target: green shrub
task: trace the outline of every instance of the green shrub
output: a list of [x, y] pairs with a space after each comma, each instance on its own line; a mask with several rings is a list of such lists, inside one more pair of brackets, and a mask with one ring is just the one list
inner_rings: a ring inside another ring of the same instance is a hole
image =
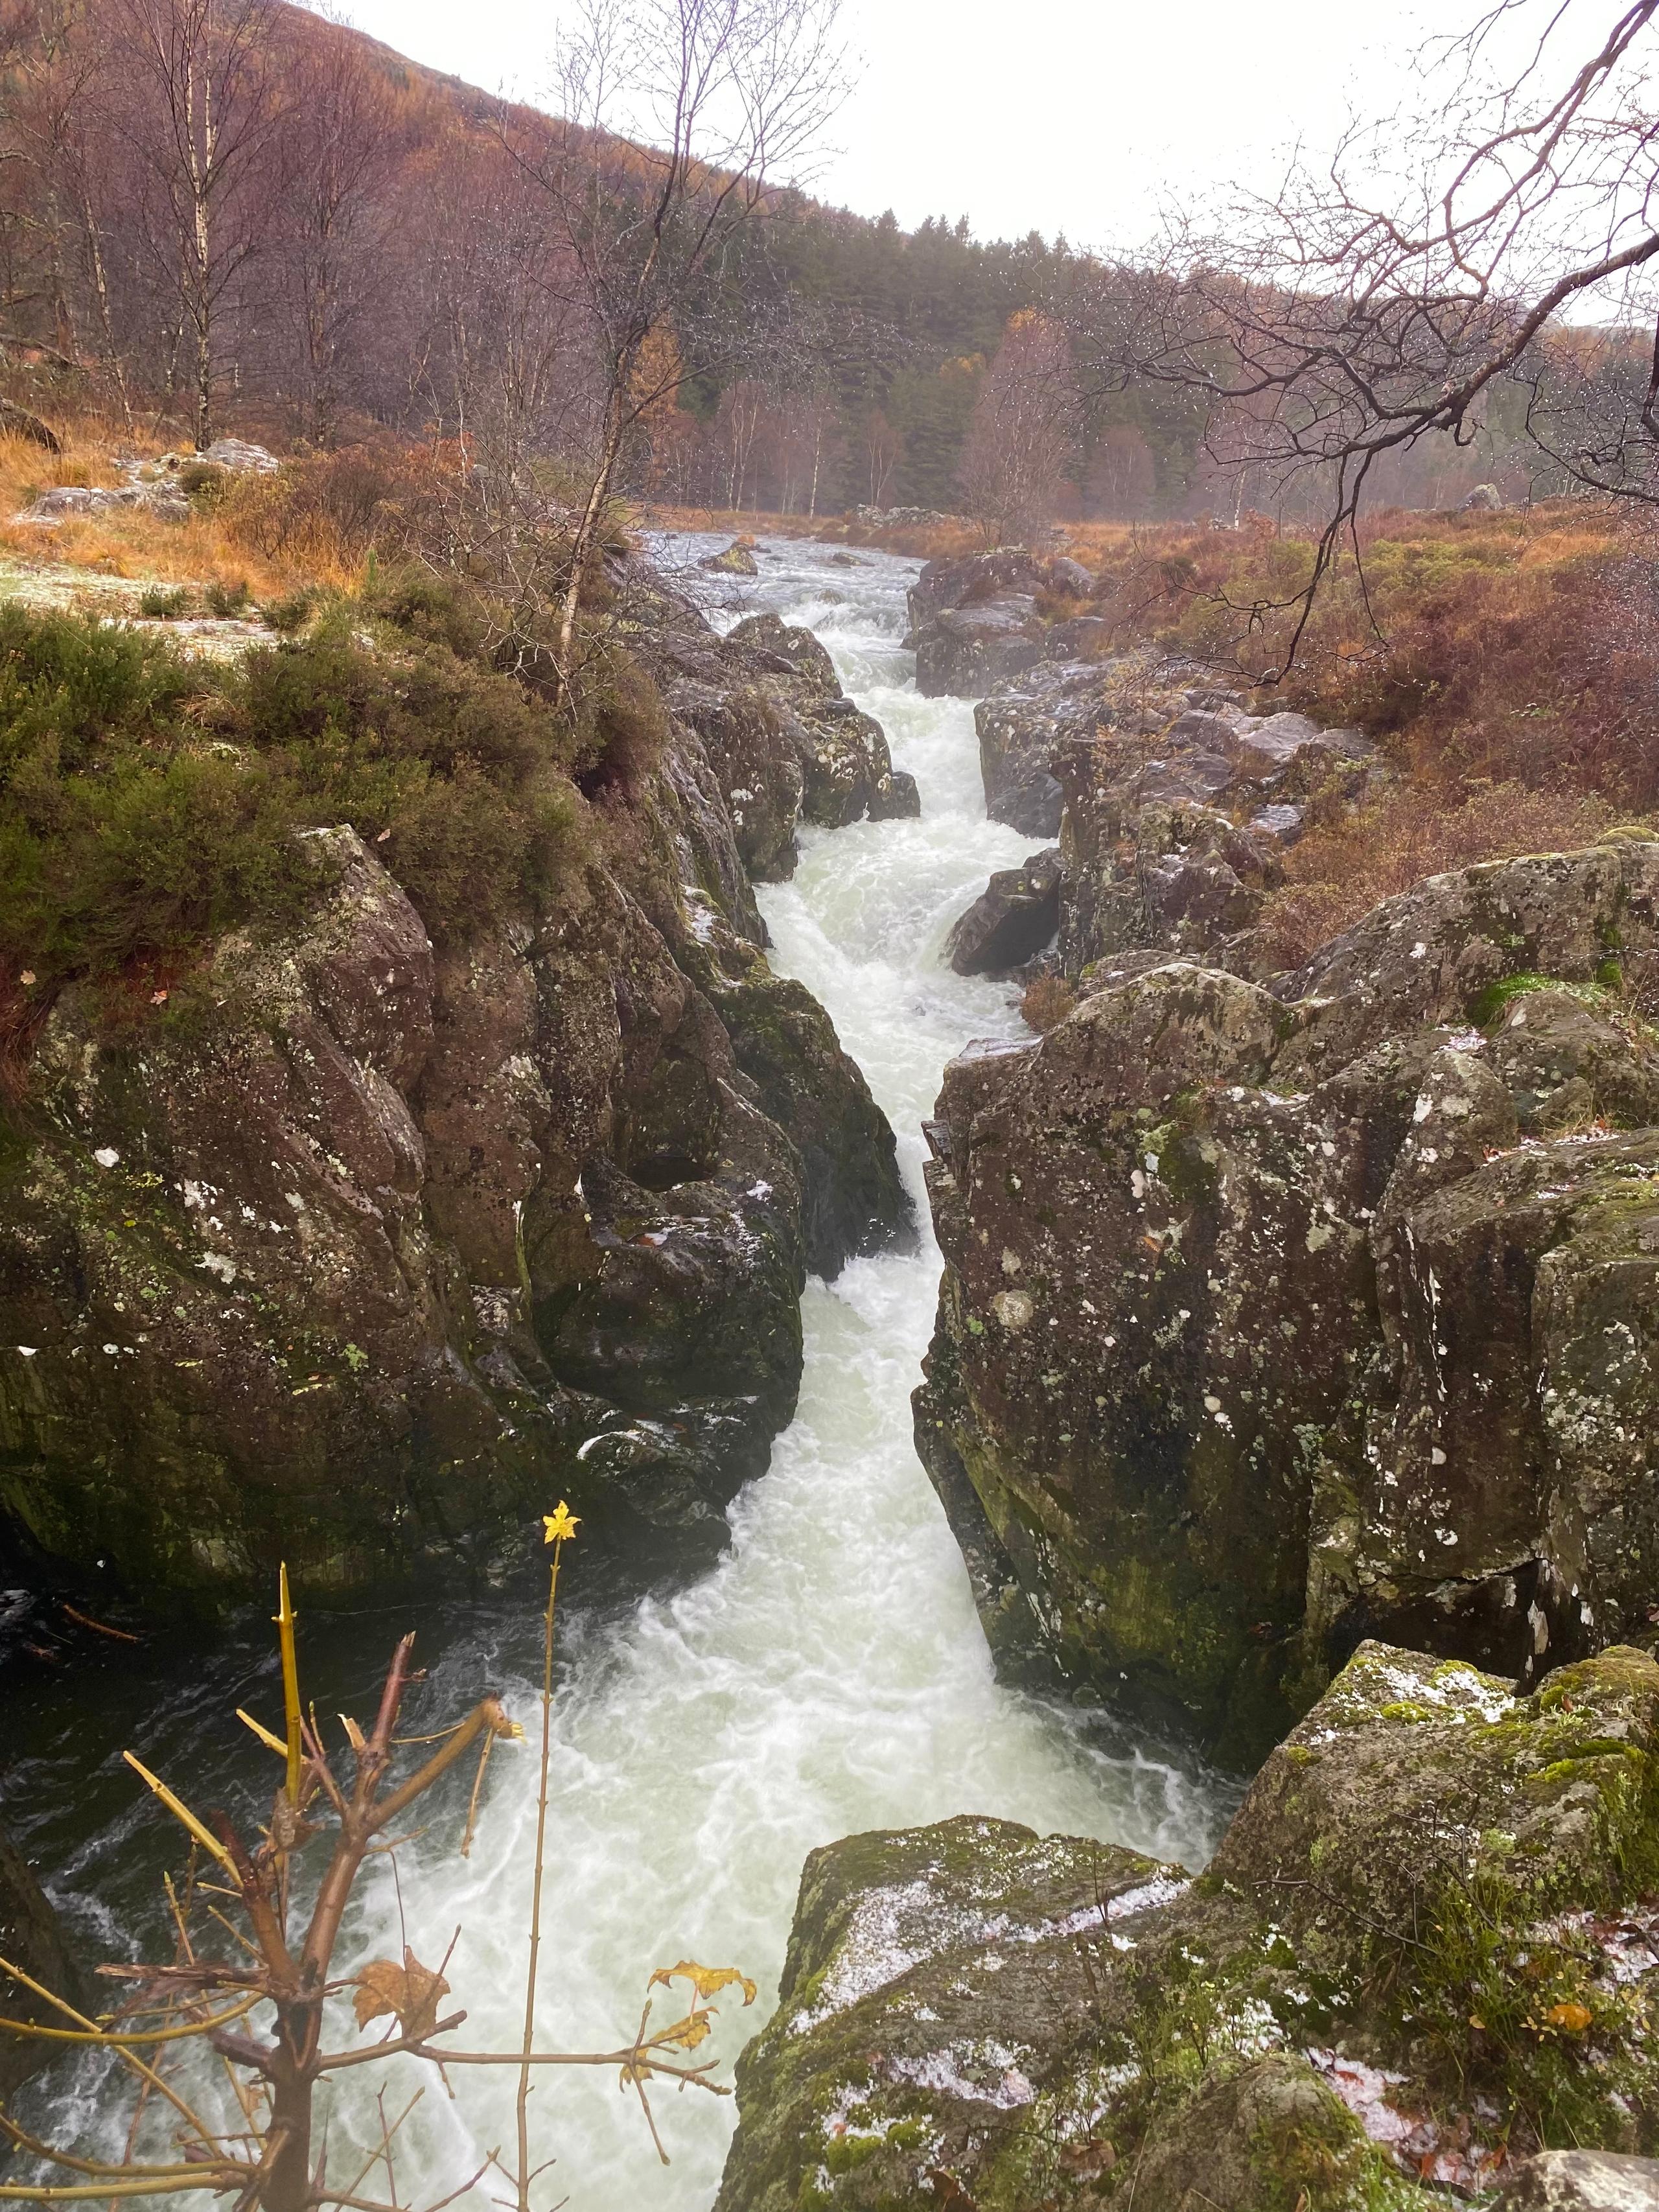
[[30, 975], [13, 1012], [26, 1030], [31, 1007], [63, 982], [179, 967], [231, 927], [289, 927], [318, 890], [316, 853], [298, 831], [348, 823], [387, 860], [437, 939], [460, 939], [508, 908], [537, 909], [579, 859], [582, 808], [562, 764], [569, 744], [551, 713], [514, 681], [434, 642], [396, 658], [367, 651], [336, 628], [252, 652], [240, 665], [187, 663], [167, 638], [65, 616], [38, 616], [0, 607], [0, 973], [9, 981]]
[[246, 580], [239, 580], [230, 582], [216, 580], [208, 586], [204, 593], [205, 602], [210, 614], [222, 618], [239, 618], [246, 613], [250, 602], [250, 590]]
[[174, 620], [185, 616], [188, 604], [188, 594], [182, 587], [151, 585], [140, 594], [138, 607], [141, 615], [149, 619]]
[[278, 599], [261, 604], [257, 610], [259, 617], [268, 627], [283, 635], [294, 635], [304, 629], [316, 605], [315, 594], [301, 589]]
[[203, 506], [216, 507], [223, 501], [231, 483], [230, 474], [219, 465], [203, 459], [194, 459], [183, 464], [178, 472], [178, 482], [186, 495]]
[[447, 580], [423, 568], [410, 565], [383, 580], [373, 569], [363, 599], [365, 611], [422, 643], [440, 643], [461, 658], [481, 659], [485, 652], [486, 626], [482, 613], [458, 583]]

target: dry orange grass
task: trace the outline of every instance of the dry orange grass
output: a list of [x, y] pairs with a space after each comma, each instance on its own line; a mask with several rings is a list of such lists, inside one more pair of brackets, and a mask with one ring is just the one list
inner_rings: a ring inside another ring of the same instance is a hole
[[59, 485], [114, 486], [122, 481], [121, 461], [189, 450], [155, 434], [132, 434], [100, 416], [53, 422], [64, 447], [56, 456], [22, 437], [0, 434], [0, 552], [25, 562], [84, 569], [98, 576], [169, 584], [246, 584], [255, 598], [273, 598], [307, 586], [351, 590], [361, 582], [364, 557], [380, 517], [399, 494], [418, 497], [431, 472], [431, 455], [380, 445], [296, 459], [280, 476], [233, 479], [219, 501], [198, 501], [183, 520], [137, 509], [118, 509], [48, 526], [17, 521], [16, 516], [41, 492]]

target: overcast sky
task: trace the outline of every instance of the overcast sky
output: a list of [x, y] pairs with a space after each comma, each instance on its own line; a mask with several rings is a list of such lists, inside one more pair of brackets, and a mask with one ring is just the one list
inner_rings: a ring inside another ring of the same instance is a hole
[[[1132, 246], [1153, 227], [1162, 198], [1191, 199], [1233, 183], [1270, 187], [1294, 137], [1327, 145], [1351, 112], [1390, 108], [1408, 88], [1412, 62], [1430, 32], [1461, 29], [1476, 8], [1437, 0], [843, 0], [848, 40], [862, 58], [851, 96], [830, 133], [837, 147], [814, 182], [820, 197], [873, 217], [890, 206], [907, 228], [931, 215], [966, 216], [981, 237], [1063, 233], [1079, 246]], [[544, 91], [554, 6], [530, 0], [346, 0], [346, 19], [419, 60], [486, 88], [534, 100]]]

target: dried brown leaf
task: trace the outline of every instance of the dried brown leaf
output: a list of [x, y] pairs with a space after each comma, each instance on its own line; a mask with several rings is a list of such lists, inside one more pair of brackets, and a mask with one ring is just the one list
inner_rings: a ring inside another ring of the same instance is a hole
[[376, 2018], [389, 2014], [396, 2018], [406, 2039], [419, 2041], [430, 2035], [436, 2027], [440, 1999], [450, 1991], [450, 1984], [439, 1973], [422, 1966], [406, 1946], [403, 1966], [386, 1959], [371, 1962], [356, 1976], [357, 1987], [353, 2006], [360, 2029]]

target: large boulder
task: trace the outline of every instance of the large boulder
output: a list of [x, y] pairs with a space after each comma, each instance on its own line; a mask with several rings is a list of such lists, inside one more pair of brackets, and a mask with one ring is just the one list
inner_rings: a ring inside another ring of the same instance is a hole
[[1029, 961], [1053, 940], [1058, 923], [1060, 868], [1056, 848], [1030, 855], [1020, 868], [994, 872], [985, 890], [953, 926], [945, 948], [951, 967], [959, 975], [1006, 973]]
[[1529, 1698], [1462, 1664], [1368, 1644], [1262, 1770], [1203, 1877], [1109, 1846], [975, 1819], [848, 1838], [808, 1858], [776, 2014], [738, 2063], [739, 2118], [717, 2212], [872, 2212], [899, 2203], [1133, 2212], [1412, 2212], [1484, 2197], [1513, 2172], [1516, 2206], [1626, 2202], [1565, 2194], [1562, 2154], [1537, 2167], [1543, 2146], [1575, 2144], [1576, 2185], [1645, 2179], [1626, 2159], [1659, 2148], [1659, 2078], [1646, 2025], [1659, 1977], [1659, 1931], [1650, 1899], [1659, 1773], [1659, 1666], [1627, 1650], [1552, 1674]]
[[1571, 2149], [1543, 2152], [1519, 2164], [1494, 2202], [1494, 2212], [1659, 2212], [1659, 2160], [1597, 2150]]
[[753, 578], [759, 574], [751, 540], [738, 538], [720, 551], [703, 557], [698, 564], [702, 569], [714, 574]]
[[916, 653], [916, 681], [922, 696], [979, 696], [1044, 658], [1047, 626], [1038, 612], [1036, 594], [1048, 581], [1041, 563], [1021, 548], [928, 562], [909, 592], [910, 630], [906, 641]]
[[[1008, 1668], [1064, 1676], [1190, 1726], [1224, 1759], [1255, 1759], [1366, 1634], [1420, 1644], [1520, 1680], [1609, 1639], [1646, 1635], [1659, 1547], [1653, 1459], [1659, 1326], [1659, 1129], [1618, 1127], [1620, 1113], [1648, 1114], [1655, 1039], [1604, 977], [1659, 947], [1659, 846], [1629, 842], [1462, 872], [1384, 905], [1277, 994], [1224, 971], [1144, 954], [1101, 967], [1078, 1008], [1031, 1047], [969, 1054], [948, 1069], [931, 1139], [930, 1194], [946, 1270], [917, 1414], [917, 1441], [963, 1543], [991, 1640]], [[1543, 1060], [1515, 1045], [1515, 1012], [1539, 1000], [1552, 1018]], [[1579, 1118], [1548, 1137], [1523, 1133], [1565, 1091]]]

